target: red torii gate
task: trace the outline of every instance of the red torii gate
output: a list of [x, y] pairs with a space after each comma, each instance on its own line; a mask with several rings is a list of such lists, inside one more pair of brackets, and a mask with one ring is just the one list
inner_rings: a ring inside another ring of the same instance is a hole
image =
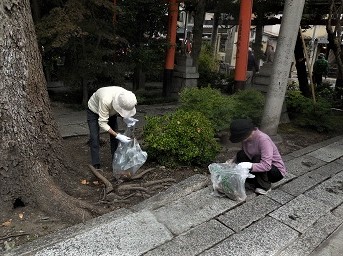
[[[235, 90], [239, 90], [243, 89], [245, 84], [248, 58], [248, 53], [250, 33], [252, 10], [253, 0], [241, 0], [240, 5], [239, 30], [238, 32], [237, 49], [235, 71]], [[168, 32], [167, 36], [168, 44], [168, 48], [166, 54], [164, 73], [163, 84], [163, 96], [167, 96], [168, 92], [167, 91], [171, 86], [173, 74], [175, 57], [176, 45], [177, 21], [178, 13], [179, 9], [178, 0], [168, 0]], [[114, 8], [116, 8], [116, 0], [112, 0], [114, 1]], [[116, 10], [114, 14], [113, 20], [115, 21]]]
[[[237, 49], [235, 71], [235, 91], [243, 89], [246, 81], [246, 77], [248, 58], [248, 53], [250, 34], [252, 11], [253, 0], [241, 0], [240, 5], [239, 30], [238, 32]], [[176, 42], [177, 18], [178, 14], [178, 0], [169, 0], [168, 14], [169, 18], [168, 35], [168, 46], [165, 62], [164, 76], [163, 87], [163, 95], [166, 96], [168, 87], [171, 86], [172, 76], [174, 65], [175, 52]]]

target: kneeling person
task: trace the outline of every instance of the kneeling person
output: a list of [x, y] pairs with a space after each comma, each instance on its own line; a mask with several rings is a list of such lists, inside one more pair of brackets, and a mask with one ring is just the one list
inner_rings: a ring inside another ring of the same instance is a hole
[[255, 178], [245, 180], [249, 183], [253, 183], [255, 187], [255, 193], [260, 194], [265, 194], [269, 192], [272, 184], [281, 180], [287, 173], [286, 167], [276, 146], [269, 136], [261, 131], [256, 127], [255, 127], [250, 119], [237, 119], [232, 122], [230, 126], [230, 141], [234, 143], [242, 142], [242, 150], [238, 151], [236, 156], [233, 161], [242, 167], [249, 169], [251, 174], [255, 175]]

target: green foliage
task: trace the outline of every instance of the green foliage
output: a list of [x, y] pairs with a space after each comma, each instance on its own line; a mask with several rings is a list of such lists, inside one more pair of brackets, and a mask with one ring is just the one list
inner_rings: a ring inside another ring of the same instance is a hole
[[286, 97], [286, 101], [288, 114], [294, 123], [302, 127], [305, 127], [317, 130], [318, 131], [331, 131], [333, 126], [332, 120], [331, 105], [328, 101], [324, 99], [319, 97], [315, 103], [314, 103], [312, 99], [303, 96], [300, 91], [288, 91]]
[[176, 112], [162, 116], [145, 117], [147, 122], [144, 128], [144, 140], [147, 145], [146, 149], [150, 157], [162, 164], [169, 166], [175, 166], [184, 164], [188, 165], [195, 164], [207, 164], [213, 160], [219, 151], [219, 146], [214, 137], [214, 131], [211, 123], [204, 115], [199, 112], [193, 111], [189, 111], [177, 110]]
[[68, 85], [78, 85], [91, 82], [99, 87], [105, 84], [120, 85], [123, 81], [123, 71], [116, 63], [116, 57], [122, 54], [124, 39], [119, 37], [114, 33], [113, 19], [113, 3], [106, 0], [92, 0], [88, 1], [76, 0], [59, 1], [49, 6], [50, 10], [45, 10], [42, 17], [36, 24], [36, 29], [39, 43], [42, 47], [44, 69], [48, 80], [62, 80]]
[[130, 1], [122, 1], [118, 2], [119, 11], [118, 14], [118, 20], [116, 28], [116, 33], [120, 36], [126, 39], [127, 42], [130, 49], [127, 59], [135, 63], [136, 69], [139, 68], [146, 74], [146, 79], [149, 81], [157, 81], [161, 80], [161, 76], [163, 69], [163, 64], [165, 56], [165, 51], [167, 47], [166, 39], [160, 36], [162, 33], [166, 34], [166, 29], [168, 24], [167, 15], [167, 6], [163, 1], [157, 0], [132, 0]]
[[199, 56], [198, 65], [199, 78], [198, 83], [198, 87], [205, 87], [210, 86], [217, 89], [221, 90], [222, 92], [231, 94], [233, 86], [234, 80], [232, 76], [228, 76], [225, 74], [218, 72], [219, 66], [219, 61], [214, 58], [211, 48], [209, 44], [205, 44], [202, 48]]
[[234, 119], [241, 118], [250, 118], [256, 126], [260, 124], [264, 106], [265, 101], [265, 97], [260, 91], [253, 89], [246, 89], [248, 90], [243, 90], [236, 93], [231, 96], [235, 103], [235, 110], [233, 116]]
[[323, 82], [321, 86], [319, 88], [317, 87], [316, 91], [316, 95], [321, 98], [325, 99], [329, 102], [330, 102], [334, 103], [335, 95], [334, 89], [331, 87], [331, 83], [325, 82]]
[[202, 88], [186, 88], [180, 92], [180, 96], [181, 108], [187, 110], [194, 110], [202, 112], [213, 124], [217, 131], [228, 128], [232, 119], [249, 117], [258, 125], [260, 122], [263, 110], [264, 98], [261, 92], [252, 89], [241, 91], [235, 94], [229, 96], [222, 94], [219, 90], [208, 87]]
[[222, 94], [219, 90], [208, 87], [202, 88], [186, 88], [181, 91], [180, 95], [181, 109], [188, 110], [199, 111], [205, 115], [213, 124], [216, 131], [222, 130], [228, 128], [235, 111], [235, 102], [230, 98]]

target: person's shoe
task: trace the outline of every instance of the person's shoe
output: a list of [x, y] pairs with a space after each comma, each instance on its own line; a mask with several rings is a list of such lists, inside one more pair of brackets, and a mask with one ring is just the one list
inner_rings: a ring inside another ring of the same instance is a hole
[[264, 195], [271, 191], [271, 188], [267, 190], [265, 190], [261, 188], [256, 188], [255, 191], [255, 193], [262, 195]]

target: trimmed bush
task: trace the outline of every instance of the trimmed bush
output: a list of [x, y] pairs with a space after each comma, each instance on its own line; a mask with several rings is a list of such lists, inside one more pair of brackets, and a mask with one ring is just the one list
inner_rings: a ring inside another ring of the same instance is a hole
[[180, 95], [181, 109], [188, 110], [198, 111], [204, 114], [212, 123], [216, 131], [219, 131], [223, 129], [228, 128], [231, 122], [231, 119], [235, 111], [235, 107], [236, 103], [230, 98], [222, 94], [219, 90], [209, 87], [199, 88], [186, 88], [181, 91]]
[[317, 101], [314, 103], [312, 99], [303, 96], [300, 91], [288, 91], [286, 97], [287, 110], [289, 116], [296, 125], [303, 127], [314, 129], [321, 132], [324, 131], [331, 131], [334, 126], [331, 120], [332, 115], [331, 110], [331, 104], [326, 100], [322, 98], [317, 98]]
[[265, 96], [259, 91], [255, 89], [246, 89], [248, 90], [243, 90], [236, 93], [231, 96], [235, 103], [235, 108], [232, 119], [241, 118], [248, 118], [252, 119], [252, 120], [255, 125], [259, 125], [262, 117], [265, 100]]
[[213, 124], [216, 131], [219, 131], [228, 128], [232, 119], [239, 118], [246, 118], [248, 117], [252, 119], [254, 123], [258, 125], [260, 122], [263, 111], [264, 97], [262, 93], [253, 89], [241, 91], [232, 95], [224, 95], [218, 90], [207, 87], [202, 88], [185, 88], [180, 94], [181, 108], [185, 110], [194, 110], [202, 112]]
[[213, 160], [219, 151], [219, 146], [214, 137], [214, 130], [211, 123], [202, 113], [195, 111], [191, 111], [177, 110], [176, 112], [161, 116], [146, 117], [146, 124], [143, 135], [149, 157], [166, 166], [189, 165], [196, 164], [194, 165], [208, 164]]

